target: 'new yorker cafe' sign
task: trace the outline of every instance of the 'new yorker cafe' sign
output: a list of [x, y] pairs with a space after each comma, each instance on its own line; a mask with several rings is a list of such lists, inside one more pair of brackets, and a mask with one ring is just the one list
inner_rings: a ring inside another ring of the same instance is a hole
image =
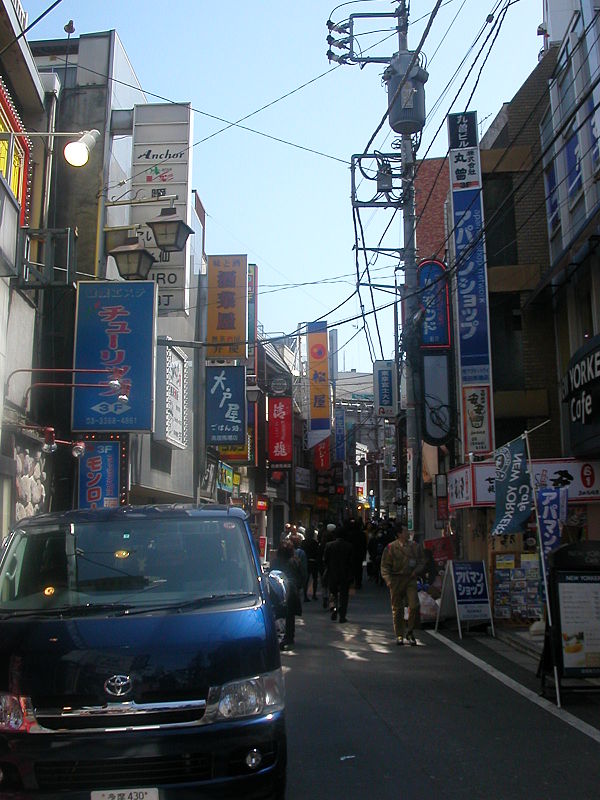
[[561, 400], [566, 404], [570, 438], [570, 449], [574, 456], [587, 456], [600, 455], [600, 335], [591, 339], [573, 355], [568, 365], [567, 371], [561, 382]]

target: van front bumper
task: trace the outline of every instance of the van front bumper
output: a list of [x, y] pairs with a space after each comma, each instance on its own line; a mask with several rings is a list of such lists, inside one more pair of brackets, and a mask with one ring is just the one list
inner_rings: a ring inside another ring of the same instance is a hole
[[157, 788], [160, 800], [244, 798], [248, 800], [261, 800], [275, 797], [284, 784], [287, 755], [284, 712], [277, 712], [263, 717], [175, 729], [100, 730], [82, 734], [62, 733], [39, 735], [25, 733], [0, 735], [0, 769], [4, 778], [0, 781], [0, 796], [5, 800], [60, 800], [91, 800], [91, 791], [114, 790], [114, 800], [128, 800], [127, 794], [119, 796], [118, 791], [147, 788]]

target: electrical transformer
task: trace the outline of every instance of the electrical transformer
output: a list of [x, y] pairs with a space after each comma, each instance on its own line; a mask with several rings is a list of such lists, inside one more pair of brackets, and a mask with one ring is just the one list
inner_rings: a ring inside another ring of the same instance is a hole
[[399, 134], [415, 134], [423, 128], [425, 121], [425, 96], [424, 85], [428, 79], [428, 73], [417, 61], [413, 66], [404, 84], [400, 90], [402, 80], [407, 72], [414, 53], [409, 51], [395, 54], [383, 75], [388, 90], [389, 123], [392, 129]]

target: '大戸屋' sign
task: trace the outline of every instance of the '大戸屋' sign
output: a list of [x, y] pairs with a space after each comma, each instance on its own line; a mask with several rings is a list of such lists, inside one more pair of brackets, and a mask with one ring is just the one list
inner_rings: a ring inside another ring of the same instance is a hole
[[224, 367], [206, 366], [206, 443], [212, 445], [240, 445], [246, 443], [246, 408], [245, 385], [245, 368], [240, 366], [230, 366]]

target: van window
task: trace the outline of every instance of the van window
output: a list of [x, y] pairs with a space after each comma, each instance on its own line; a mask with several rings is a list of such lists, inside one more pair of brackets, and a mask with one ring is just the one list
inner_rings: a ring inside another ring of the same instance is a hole
[[140, 515], [117, 521], [85, 522], [59, 528], [29, 528], [15, 531], [4, 555], [0, 577], [0, 611], [37, 609], [125, 602], [132, 607], [156, 604], [157, 599], [162, 602], [191, 600], [206, 597], [224, 597], [258, 593], [257, 575], [245, 526], [241, 520], [223, 517], [214, 519], [180, 518], [151, 519]]

